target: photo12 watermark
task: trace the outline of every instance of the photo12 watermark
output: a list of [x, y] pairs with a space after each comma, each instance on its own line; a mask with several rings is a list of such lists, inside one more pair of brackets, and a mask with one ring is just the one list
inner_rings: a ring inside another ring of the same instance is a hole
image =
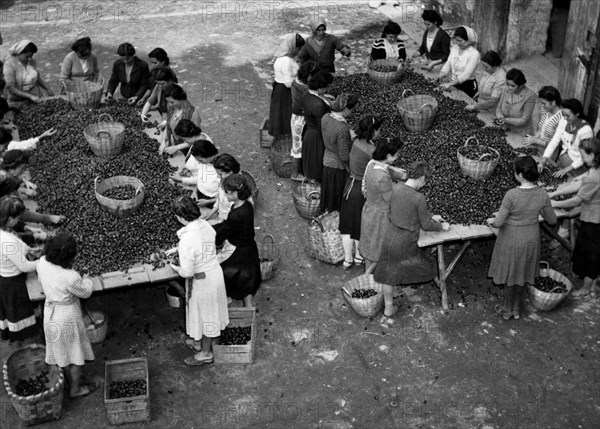
[[136, 23], [139, 19], [142, 3], [137, 0], [132, 1], [95, 2], [81, 1], [41, 1], [37, 2], [23, 1], [5, 8], [0, 8], [0, 23], [5, 24], [62, 23], [76, 23], [108, 20], [118, 23]]
[[341, 11], [341, 2], [329, 1], [298, 2], [290, 1], [225, 1], [221, 2], [199, 2], [201, 21], [205, 23], [238, 23], [242, 22], [254, 24], [261, 22], [289, 21], [308, 20], [305, 24], [328, 20], [340, 15]]

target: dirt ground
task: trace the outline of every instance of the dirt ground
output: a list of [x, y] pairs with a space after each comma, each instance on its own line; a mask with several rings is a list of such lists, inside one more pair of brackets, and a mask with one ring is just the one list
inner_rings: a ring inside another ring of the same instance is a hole
[[[361, 1], [304, 3], [250, 2], [139, 1], [119, 2], [96, 0], [94, 10], [79, 2], [2, 1], [2, 55], [17, 39], [28, 38], [39, 44], [38, 65], [55, 83], [60, 61], [75, 38], [91, 35], [104, 78], [108, 78], [118, 43], [133, 42], [143, 60], [151, 49], [159, 45], [170, 53], [178, 77], [202, 111], [203, 127], [224, 152], [231, 152], [256, 178], [261, 191], [256, 213], [257, 241], [271, 233], [284, 253], [276, 278], [263, 284], [257, 296], [258, 324], [254, 364], [187, 368], [182, 361], [190, 353], [178, 340], [185, 326], [184, 311], [168, 307], [163, 285], [151, 285], [94, 295], [89, 305], [108, 314], [109, 330], [105, 343], [94, 347], [96, 360], [84, 369], [89, 376], [104, 376], [104, 361], [147, 355], [150, 369], [151, 421], [123, 427], [140, 428], [593, 428], [600, 427], [600, 301], [566, 301], [550, 313], [540, 313], [528, 305], [525, 318], [503, 322], [492, 310], [503, 294], [486, 276], [493, 240], [480, 240], [469, 249], [448, 281], [451, 311], [441, 312], [439, 291], [432, 284], [398, 289], [396, 298], [401, 310], [393, 320], [361, 319], [345, 304], [339, 288], [362, 271], [355, 267], [348, 271], [313, 260], [307, 255], [307, 223], [295, 211], [291, 196], [292, 184], [271, 172], [268, 150], [258, 146], [258, 125], [268, 115], [271, 57], [284, 33], [309, 31], [305, 24], [319, 17], [329, 18], [330, 30], [346, 36], [353, 47], [353, 60], [337, 64], [347, 72], [361, 71], [372, 39], [378, 37], [387, 18]], [[62, 419], [39, 428], [109, 427], [101, 390], [76, 401], [65, 400]], [[1, 428], [19, 428], [20, 421], [3, 388], [0, 394]], [[567, 251], [542, 254], [556, 270], [569, 273]], [[71, 12], [70, 18], [58, 21], [53, 3]], [[458, 246], [448, 246], [447, 261], [458, 251]], [[6, 359], [8, 347], [2, 343], [2, 359]], [[405, 18], [419, 21], [417, 14]]]

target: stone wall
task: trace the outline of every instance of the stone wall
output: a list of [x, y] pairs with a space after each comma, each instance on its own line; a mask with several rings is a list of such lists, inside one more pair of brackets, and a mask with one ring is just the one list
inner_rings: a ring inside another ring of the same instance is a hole
[[506, 40], [505, 59], [508, 61], [518, 58], [541, 54], [545, 52], [546, 47], [547, 35], [552, 7], [552, 0], [511, 0]]

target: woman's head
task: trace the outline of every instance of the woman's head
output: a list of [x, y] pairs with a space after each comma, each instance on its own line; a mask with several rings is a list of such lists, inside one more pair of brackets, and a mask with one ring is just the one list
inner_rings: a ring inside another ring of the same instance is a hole
[[400, 25], [390, 20], [383, 29], [381, 37], [387, 39], [389, 43], [396, 43], [398, 38], [402, 31]]
[[7, 129], [3, 127], [0, 127], [0, 149], [4, 149], [12, 140], [12, 133]]
[[[32, 58], [34, 54], [38, 52], [38, 48], [33, 42], [29, 42], [23, 46], [18, 46], [15, 56], [21, 61], [27, 61]], [[22, 41], [21, 44], [23, 44], [27, 41]]]
[[180, 85], [175, 84], [171, 84], [165, 88], [164, 95], [169, 107], [180, 108], [183, 102], [187, 100], [187, 94]]
[[403, 142], [396, 138], [388, 138], [382, 140], [378, 143], [372, 156], [373, 160], [384, 162], [391, 165], [396, 161], [399, 155], [399, 150], [403, 147]]
[[176, 199], [171, 205], [171, 209], [174, 214], [180, 218], [188, 222], [192, 222], [196, 220], [201, 217], [200, 209], [190, 196], [185, 195]]
[[427, 162], [423, 161], [415, 161], [409, 166], [408, 171], [408, 180], [412, 179], [413, 181], [417, 181], [417, 189], [422, 188], [425, 184], [427, 180], [433, 173], [433, 169], [429, 166]]
[[489, 72], [498, 67], [502, 64], [502, 60], [499, 54], [495, 51], [488, 51], [481, 57], [481, 62], [484, 68]]
[[314, 75], [320, 71], [319, 67], [317, 65], [314, 61], [308, 60], [302, 64], [299, 68], [298, 74], [298, 78], [302, 83], [306, 84], [308, 82], [310, 75]]
[[222, 183], [222, 186], [227, 196], [229, 201], [233, 201], [237, 199], [244, 201], [251, 197], [251, 190], [249, 185], [247, 181], [243, 175], [239, 174], [234, 174], [225, 178]]
[[175, 127], [174, 132], [178, 137], [185, 138], [194, 138], [200, 136], [202, 132], [201, 128], [196, 125], [195, 123], [190, 120], [186, 119], [181, 119]]
[[517, 158], [514, 162], [514, 170], [515, 176], [522, 175], [523, 179], [529, 182], [535, 182], [539, 179], [539, 174], [537, 164], [533, 157], [529, 156], [522, 156]]
[[437, 27], [441, 26], [443, 24], [443, 20], [441, 16], [437, 11], [433, 10], [425, 10], [422, 14], [422, 18], [423, 20], [427, 25], [432, 24]]
[[331, 110], [334, 112], [341, 113], [346, 115], [350, 113], [351, 110], [355, 107], [358, 102], [358, 98], [353, 94], [344, 93], [339, 95], [331, 105]]
[[563, 101], [562, 102], [562, 113], [563, 117], [567, 122], [571, 124], [578, 119], [584, 119], [583, 106], [579, 100], [575, 99], [568, 99]]
[[524, 75], [520, 69], [512, 68], [507, 72], [506, 77], [506, 85], [512, 92], [517, 91], [525, 85], [527, 81]]
[[119, 44], [117, 51], [117, 53], [126, 64], [130, 64], [133, 63], [136, 52], [134, 46], [129, 43], [124, 43], [120, 45]]
[[363, 139], [367, 141], [375, 140], [378, 136], [383, 122], [384, 121], [372, 115], [367, 115], [360, 120], [357, 127], [356, 131], [356, 135], [358, 139]]
[[546, 110], [550, 111], [556, 106], [560, 107], [562, 103], [561, 96], [559, 92], [555, 87], [549, 86], [543, 86], [538, 93], [539, 98], [542, 105]]
[[18, 176], [26, 166], [29, 160], [28, 155], [24, 152], [20, 150], [11, 150], [6, 152], [0, 164], [0, 168], [7, 171], [10, 175]]
[[6, 197], [16, 193], [19, 189], [22, 184], [21, 180], [11, 175], [7, 175], [2, 179], [0, 181], [0, 198]]
[[165, 50], [159, 47], [157, 47], [151, 51], [148, 55], [152, 67], [161, 66], [169, 66], [170, 60]]
[[326, 32], [326, 24], [323, 22], [318, 22], [314, 27], [313, 33], [313, 37], [318, 40], [323, 40], [325, 36]]
[[233, 174], [238, 174], [241, 168], [239, 163], [232, 155], [228, 154], [220, 154], [215, 158], [213, 166], [221, 178], [221, 180]]
[[198, 160], [203, 163], [208, 163], [218, 154], [218, 150], [213, 143], [207, 140], [202, 139], [194, 142], [191, 148], [191, 155], [195, 157]]
[[584, 162], [588, 167], [597, 169], [600, 168], [600, 140], [596, 138], [586, 139], [580, 142], [579, 149], [581, 155]]
[[308, 81], [308, 87], [310, 90], [317, 91], [324, 89], [329, 85], [329, 81], [328, 77], [332, 75], [325, 71], [321, 71], [316, 74], [310, 77]]
[[465, 49], [468, 47], [476, 44], [478, 40], [477, 35], [471, 28], [465, 26], [461, 26], [456, 29], [453, 36], [455, 42], [460, 49]]
[[175, 81], [175, 76], [173, 72], [170, 68], [162, 66], [157, 66], [154, 70], [155, 80], [156, 84], [163, 85]]
[[75, 41], [71, 47], [71, 50], [75, 52], [81, 58], [87, 58], [91, 55], [92, 49], [92, 45], [90, 37], [85, 37], [79, 39]]
[[21, 215], [25, 210], [25, 206], [20, 198], [14, 196], [10, 196], [4, 198], [0, 200], [0, 229], [6, 230], [13, 227], [18, 222]]
[[47, 261], [55, 265], [61, 266], [62, 268], [69, 269], [71, 268], [77, 253], [77, 245], [75, 237], [69, 232], [65, 231], [61, 231], [53, 238], [46, 243], [44, 251]]

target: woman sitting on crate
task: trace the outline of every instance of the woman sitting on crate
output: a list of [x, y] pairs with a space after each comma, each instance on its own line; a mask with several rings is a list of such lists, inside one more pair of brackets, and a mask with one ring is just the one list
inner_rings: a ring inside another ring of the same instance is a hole
[[181, 266], [171, 264], [172, 268], [182, 277], [186, 279], [186, 334], [181, 334], [181, 341], [196, 354], [186, 358], [184, 362], [190, 366], [196, 366], [213, 363], [212, 345], [214, 339], [218, 338], [229, 322], [225, 284], [223, 272], [217, 258], [215, 242], [215, 230], [204, 220], [200, 216], [200, 210], [194, 201], [188, 196], [183, 196], [174, 201], [172, 205], [172, 210], [178, 221], [185, 226], [176, 232], [180, 241], [177, 249]]
[[89, 298], [93, 291], [93, 282], [87, 277], [83, 277], [76, 271], [72, 267], [77, 254], [77, 245], [74, 236], [66, 231], [62, 231], [45, 245], [45, 254], [38, 263], [37, 267], [38, 279], [42, 286], [45, 297], [44, 320], [44, 330], [46, 341], [46, 363], [50, 365], [57, 365], [64, 369], [69, 388], [69, 397], [73, 399], [88, 395], [97, 389], [100, 384], [96, 381], [89, 383], [83, 382], [82, 368], [86, 361], [91, 361], [95, 359], [91, 344], [87, 335], [82, 313], [80, 298]]
[[37, 46], [29, 40], [24, 40], [12, 46], [9, 51], [11, 57], [4, 63], [3, 68], [4, 79], [6, 83], [7, 100], [10, 106], [17, 106], [27, 102], [39, 102], [42, 96], [42, 90], [46, 92], [48, 96], [54, 96], [53, 92], [45, 82], [36, 68], [36, 64], [32, 57], [38, 50]]
[[76, 40], [71, 47], [72, 52], [66, 55], [62, 63], [59, 80], [66, 85], [69, 81], [78, 80], [96, 82], [100, 76], [98, 62], [97, 58], [92, 51], [92, 44], [89, 36]]
[[149, 122], [149, 112], [152, 110], [157, 110], [161, 118], [161, 121], [165, 120], [168, 112], [168, 105], [165, 94], [166, 92], [166, 88], [172, 83], [176, 83], [176, 78], [173, 72], [167, 67], [159, 67], [152, 70], [154, 75], [154, 86], [152, 90], [151, 95], [147, 98], [141, 113], [141, 118], [144, 123]]
[[236, 248], [226, 260], [221, 263], [225, 280], [228, 297], [238, 300], [244, 300], [245, 307], [254, 307], [254, 297], [262, 281], [258, 249], [255, 241], [254, 218], [254, 210], [252, 205], [248, 200], [251, 195], [250, 187], [245, 178], [240, 174], [235, 174], [223, 179], [222, 186], [228, 199], [233, 204], [227, 218], [224, 222], [214, 225], [215, 230], [217, 234], [216, 241], [218, 247], [226, 241]]
[[141, 108], [143, 97], [148, 88], [150, 74], [148, 64], [137, 57], [135, 48], [130, 43], [125, 43], [118, 46], [117, 53], [121, 58], [114, 62], [112, 72], [108, 84], [106, 99], [109, 101], [114, 98], [119, 99], [125, 99], [129, 105], [134, 105], [138, 104]]
[[376, 39], [373, 44], [370, 56], [372, 60], [390, 59], [391, 60], [406, 60], [406, 53], [404, 43], [399, 37], [402, 31], [400, 25], [390, 20], [384, 28], [380, 39]]
[[393, 286], [400, 284], [415, 284], [429, 282], [433, 280], [436, 274], [435, 269], [425, 255], [424, 251], [417, 246], [420, 228], [426, 231], [448, 231], [451, 227], [438, 215], [433, 215], [429, 212], [425, 196], [419, 192], [433, 172], [425, 161], [416, 161], [408, 168], [408, 181], [404, 182], [398, 182], [393, 185], [390, 203], [389, 223], [387, 222], [386, 232], [382, 247], [380, 260], [374, 272], [375, 281], [384, 285], [383, 290], [385, 306], [384, 316], [391, 317], [397, 312], [397, 308], [393, 303]]
[[477, 34], [470, 27], [460, 26], [454, 33], [454, 38], [456, 45], [451, 48], [449, 57], [438, 76], [440, 81], [449, 75], [451, 80], [440, 85], [441, 89], [447, 90], [454, 87], [462, 91], [472, 98], [474, 97], [478, 90], [478, 86], [475, 77], [476, 71], [480, 58], [480, 54], [476, 47], [478, 40]]
[[495, 111], [506, 83], [506, 73], [502, 67], [502, 60], [498, 53], [494, 51], [488, 51], [481, 57], [481, 65], [485, 72], [485, 74], [481, 79], [478, 93], [475, 98], [477, 102], [466, 106], [465, 109], [469, 111], [475, 111], [490, 110], [495, 113]]
[[502, 91], [496, 110], [496, 116], [494, 123], [500, 126], [506, 126], [516, 132], [531, 132], [531, 120], [536, 101], [536, 94], [526, 86], [527, 81], [524, 75], [520, 70], [513, 68], [506, 73], [506, 85]]
[[187, 94], [182, 87], [176, 84], [171, 84], [165, 88], [164, 93], [168, 107], [167, 119], [164, 124], [165, 129], [162, 138], [162, 142], [158, 152], [173, 155], [179, 150], [185, 155], [190, 146], [175, 134], [174, 131], [180, 121], [186, 119], [192, 121], [197, 127], [201, 127], [201, 119], [199, 109], [191, 104], [187, 98]]
[[446, 62], [450, 53], [450, 44], [451, 40], [446, 31], [440, 28], [443, 23], [442, 17], [434, 10], [424, 10], [422, 17], [426, 30], [423, 36], [422, 43], [418, 50], [411, 55], [411, 59], [416, 57], [425, 55], [428, 62], [427, 66], [422, 67], [429, 72], [436, 66]]

